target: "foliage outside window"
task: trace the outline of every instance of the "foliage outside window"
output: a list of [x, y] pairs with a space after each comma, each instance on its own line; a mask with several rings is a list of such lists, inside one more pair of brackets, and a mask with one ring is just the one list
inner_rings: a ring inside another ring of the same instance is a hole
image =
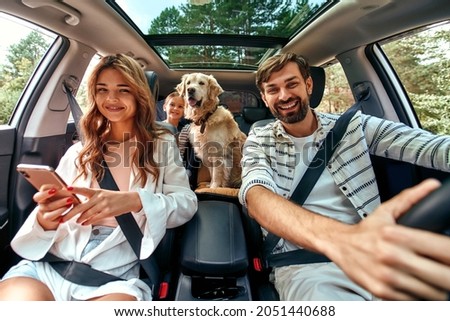
[[84, 75], [76, 94], [76, 99], [81, 108], [83, 112], [83, 113], [87, 112], [88, 106], [87, 85], [88, 78], [90, 75], [93, 69], [98, 63], [100, 61], [101, 57], [100, 55], [94, 55], [90, 62], [88, 67], [86, 70]]
[[326, 79], [324, 93], [322, 100], [319, 106], [315, 108], [318, 111], [328, 113], [332, 113], [339, 114], [344, 113], [347, 109], [353, 105], [355, 101], [344, 72], [341, 65], [339, 63], [335, 63], [325, 68]]
[[[1, 32], [0, 41], [0, 124], [7, 124], [20, 97], [29, 79], [45, 53], [53, 42], [55, 38], [55, 36], [41, 30], [37, 27], [30, 24], [26, 24], [16, 19], [11, 19], [7, 16], [2, 14], [0, 17], [0, 28]], [[10, 30], [14, 30], [13, 34]]]
[[[203, 1], [193, 1], [175, 6], [170, 3], [157, 17], [151, 20], [146, 20], [144, 14], [124, 0], [115, 0], [134, 22], [143, 21], [139, 27], [146, 41], [155, 49], [171, 68], [205, 68], [244, 69], [255, 70], [263, 57], [274, 53], [312, 19], [334, 1], [328, 0], [279, 0], [257, 1], [250, 0], [236, 1], [207, 0]], [[208, 43], [210, 37], [218, 35], [236, 37], [222, 44]], [[183, 35], [195, 35], [197, 44], [182, 44]], [[161, 39], [168, 35], [179, 36], [170, 41], [158, 44]], [[247, 38], [238, 38], [238, 36], [251, 36], [258, 40], [254, 43]]]
[[408, 35], [399, 39], [383, 44], [382, 48], [389, 59], [404, 87], [410, 99], [419, 120], [423, 128], [431, 132], [438, 134], [450, 134], [450, 23], [446, 22]]

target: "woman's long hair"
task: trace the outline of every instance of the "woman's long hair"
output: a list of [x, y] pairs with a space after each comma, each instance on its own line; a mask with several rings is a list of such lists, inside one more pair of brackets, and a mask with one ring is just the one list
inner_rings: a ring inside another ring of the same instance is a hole
[[136, 144], [137, 148], [132, 161], [138, 171], [137, 179], [141, 187], [145, 186], [149, 173], [156, 181], [160, 173], [153, 156], [154, 152], [154, 141], [158, 138], [158, 133], [155, 128], [155, 100], [150, 92], [144, 72], [139, 63], [132, 58], [123, 54], [117, 54], [103, 57], [92, 72], [88, 80], [88, 86], [87, 90], [88, 98], [88, 110], [80, 121], [81, 129], [83, 133], [84, 139], [83, 147], [79, 156], [79, 160], [81, 175], [87, 177], [88, 170], [92, 170], [94, 176], [99, 182], [103, 178], [104, 172], [102, 165], [103, 156], [107, 151], [107, 141], [111, 128], [110, 121], [101, 114], [95, 102], [96, 90], [96, 85], [99, 74], [105, 69], [112, 68], [120, 72], [125, 79], [135, 97], [137, 105], [134, 120], [134, 132], [136, 139]]

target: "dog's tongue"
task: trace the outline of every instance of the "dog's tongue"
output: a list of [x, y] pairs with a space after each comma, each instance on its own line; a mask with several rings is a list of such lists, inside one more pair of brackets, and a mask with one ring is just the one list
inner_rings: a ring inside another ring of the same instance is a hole
[[197, 102], [198, 101], [193, 98], [189, 98], [188, 100], [188, 104], [192, 107], [194, 107], [196, 104]]

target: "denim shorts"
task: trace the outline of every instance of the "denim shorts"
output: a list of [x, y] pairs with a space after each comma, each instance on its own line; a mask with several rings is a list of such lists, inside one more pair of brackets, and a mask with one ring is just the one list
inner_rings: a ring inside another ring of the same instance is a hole
[[[3, 277], [2, 280], [13, 277], [28, 277], [40, 280], [38, 275], [36, 266], [37, 262], [25, 260], [22, 260], [16, 265], [10, 268]], [[83, 257], [95, 248], [109, 236], [113, 232], [114, 228], [112, 227], [101, 226], [97, 226], [92, 229], [89, 241], [83, 250], [81, 257]]]
[[113, 232], [114, 228], [113, 227], [99, 226], [95, 226], [97, 227], [93, 227], [90, 237], [89, 241], [85, 247], [82, 252], [81, 257], [83, 257], [95, 248], [101, 243]]

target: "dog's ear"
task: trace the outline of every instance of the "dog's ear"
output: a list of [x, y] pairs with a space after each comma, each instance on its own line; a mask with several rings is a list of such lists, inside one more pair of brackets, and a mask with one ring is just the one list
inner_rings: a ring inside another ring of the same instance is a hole
[[179, 83], [175, 88], [176, 90], [180, 95], [182, 97], [186, 96], [185, 95], [186, 87], [185, 85], [186, 81], [185, 81], [188, 76], [188, 74], [184, 74], [181, 79], [181, 83]]
[[214, 77], [215, 76], [210, 75], [208, 76], [209, 88], [209, 98], [214, 100], [215, 99], [222, 93], [224, 92], [222, 88]]

